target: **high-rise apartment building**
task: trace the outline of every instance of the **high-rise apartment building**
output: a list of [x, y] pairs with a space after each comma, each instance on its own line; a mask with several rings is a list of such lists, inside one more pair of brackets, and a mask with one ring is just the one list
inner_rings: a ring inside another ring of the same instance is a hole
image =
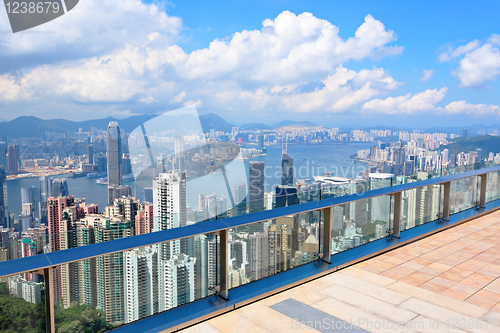
[[[153, 195], [154, 217], [154, 231], [158, 231], [175, 228], [186, 225], [186, 173], [171, 171], [167, 173], [161, 173], [158, 177], [153, 180]], [[158, 245], [158, 252], [159, 260], [169, 260], [175, 254], [180, 253], [180, 240], [176, 240]]]
[[146, 247], [124, 252], [123, 255], [124, 273], [125, 311], [125, 323], [129, 323], [152, 315], [158, 312], [158, 285], [157, 266], [158, 264], [157, 253], [153, 251], [151, 247]]
[[[117, 123], [113, 121], [109, 123], [107, 130], [107, 165], [108, 183], [108, 187], [110, 188], [122, 185], [122, 155], [121, 144], [120, 129]], [[108, 205], [112, 205], [115, 198], [116, 191], [108, 191]]]
[[268, 276], [268, 237], [266, 233], [255, 233], [249, 236], [250, 250], [249, 260], [250, 262], [250, 276], [252, 280], [258, 280], [264, 278]]
[[142, 204], [142, 210], [138, 211], [135, 216], [135, 235], [139, 235], [153, 232], [154, 224], [154, 208], [153, 204], [147, 203]]
[[161, 312], [193, 301], [196, 299], [195, 272], [196, 259], [183, 254], [176, 254], [169, 260], [162, 260], [160, 264], [159, 288], [159, 311]]

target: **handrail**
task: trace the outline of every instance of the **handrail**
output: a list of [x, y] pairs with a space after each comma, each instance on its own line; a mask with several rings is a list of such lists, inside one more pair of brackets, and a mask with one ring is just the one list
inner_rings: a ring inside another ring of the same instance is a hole
[[82, 260], [137, 248], [203, 234], [214, 233], [224, 230], [290, 215], [298, 214], [327, 208], [335, 206], [385, 195], [389, 195], [431, 185], [438, 185], [473, 176], [478, 176], [500, 170], [500, 165], [487, 168], [480, 169], [398, 185], [348, 195], [300, 204], [227, 218], [199, 223], [177, 228], [165, 230], [99, 243], [18, 259], [0, 262], [0, 277], [40, 270]]

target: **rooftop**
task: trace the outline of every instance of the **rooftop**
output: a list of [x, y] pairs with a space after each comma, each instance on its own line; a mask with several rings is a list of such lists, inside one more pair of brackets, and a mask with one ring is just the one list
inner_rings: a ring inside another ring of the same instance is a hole
[[500, 332], [500, 210], [486, 215], [346, 268], [185, 329], [185, 333], [204, 332], [287, 332], [297, 329], [301, 332]]

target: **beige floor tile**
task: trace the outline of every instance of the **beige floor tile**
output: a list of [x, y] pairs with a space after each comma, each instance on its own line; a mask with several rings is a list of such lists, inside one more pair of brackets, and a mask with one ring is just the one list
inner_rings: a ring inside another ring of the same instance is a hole
[[398, 266], [393, 268], [392, 268], [380, 274], [380, 275], [397, 280], [414, 272], [416, 272], [414, 270], [404, 267]]
[[403, 282], [411, 285], [418, 286], [434, 278], [436, 276], [419, 271], [415, 271], [415, 272], [404, 277], [398, 280], [401, 282]]
[[355, 278], [375, 284], [381, 286], [387, 286], [397, 281], [377, 274], [375, 274], [356, 268], [356, 266], [352, 266], [338, 271], [342, 274], [348, 275]]
[[444, 287], [449, 288], [455, 284], [457, 282], [450, 280], [446, 279], [438, 276], [438, 277], [435, 278], [430, 280], [430, 282], [432, 282], [436, 284], [440, 285]]
[[[287, 316], [283, 314], [268, 307], [259, 304], [259, 303], [255, 303], [236, 310], [235, 313], [247, 319], [255, 324], [272, 332], [288, 332], [293, 330], [294, 319]], [[306, 333], [319, 332], [311, 328], [306, 327], [300, 331]]]
[[480, 306], [489, 309], [496, 305], [496, 304], [500, 302], [500, 295], [486, 290], [479, 290], [479, 291], [471, 296], [465, 300], [466, 302]]
[[193, 326], [183, 330], [183, 332], [190, 333], [214, 333], [227, 332], [225, 331], [221, 331], [217, 329], [211, 325], [207, 322], [203, 322], [201, 323]]
[[389, 332], [399, 333], [408, 332], [417, 332], [400, 327], [400, 321], [397, 322], [389, 321], [371, 313], [333, 298], [326, 298], [312, 306], [331, 315], [369, 331], [376, 333], [385, 333], [389, 330], [377, 326], [384, 324], [388, 325], [392, 324], [393, 329]]
[[[400, 306], [413, 312], [415, 312], [428, 318], [435, 320], [439, 320], [446, 325], [446, 323], [451, 323], [452, 325], [455, 320], [459, 324], [462, 322], [467, 323], [469, 322], [476, 323], [480, 322], [482, 327], [478, 329], [478, 325], [471, 329], [467, 328], [467, 332], [468, 331], [476, 333], [495, 332], [497, 331], [492, 328], [486, 329], [483, 327], [487, 324], [479, 321], [479, 320], [455, 311], [450, 310], [422, 300], [416, 298], [412, 298], [400, 304]], [[461, 329], [460, 325], [458, 328]]]
[[448, 289], [442, 292], [441, 294], [457, 299], [462, 301], [466, 299], [479, 290], [479, 288], [473, 287], [465, 284], [459, 283], [457, 283]]
[[474, 273], [469, 276], [463, 280], [462, 279], [461, 283], [472, 286], [478, 288], [482, 288], [484, 287], [495, 279], [495, 277], [479, 273]]
[[391, 304], [349, 289], [337, 285], [328, 288], [323, 291], [323, 293], [330, 297], [349, 304], [387, 319], [397, 322], [399, 321], [406, 322], [417, 316], [413, 313], [402, 309]]
[[438, 306], [442, 307], [464, 314], [471, 316], [475, 318], [479, 318], [486, 314], [487, 310], [472, 304], [465, 303], [456, 299], [446, 296], [442, 294], [438, 294], [427, 290], [400, 282], [397, 282], [387, 287], [390, 289], [434, 304]]
[[411, 321], [406, 325], [409, 329], [411, 326], [411, 328], [420, 332], [437, 333], [458, 333], [467, 332], [456, 328], [449, 327], [445, 323], [438, 319], [432, 319], [419, 315]]
[[391, 304], [396, 305], [401, 303], [410, 297], [410, 296], [393, 291], [381, 286], [361, 280], [354, 278], [350, 276], [339, 273], [334, 273], [329, 281], [351, 290], [367, 295]]

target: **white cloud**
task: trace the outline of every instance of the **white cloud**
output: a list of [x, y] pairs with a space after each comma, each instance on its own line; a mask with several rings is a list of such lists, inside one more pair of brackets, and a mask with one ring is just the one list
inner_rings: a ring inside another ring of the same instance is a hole
[[186, 95], [186, 91], [183, 91], [177, 95], [173, 98], [173, 102], [176, 103], [180, 103], [183, 99], [184, 101], [184, 99]]
[[372, 111], [380, 113], [393, 114], [413, 114], [417, 112], [435, 110], [435, 104], [441, 101], [446, 94], [448, 89], [445, 87], [439, 90], [435, 89], [425, 91], [414, 95], [408, 94], [404, 96], [394, 97], [388, 97], [386, 100], [376, 99], [366, 102], [363, 106], [364, 111]]
[[500, 35], [494, 33], [488, 38], [486, 42], [481, 45], [481, 42], [477, 40], [472, 41], [455, 49], [449, 48], [446, 52], [440, 53], [439, 58], [440, 62], [450, 61], [454, 59], [460, 59], [458, 68], [452, 71], [452, 75], [456, 76], [460, 82], [460, 87], [473, 87], [475, 88], [484, 87], [488, 81], [495, 81], [500, 73], [500, 51], [498, 47], [500, 44]]
[[437, 109], [443, 113], [450, 114], [455, 114], [464, 113], [477, 115], [498, 114], [500, 113], [500, 107], [496, 105], [490, 104], [492, 105], [480, 104], [470, 104], [463, 100], [461, 101], [455, 101], [447, 105], [443, 108], [439, 108]]
[[278, 85], [284, 85], [321, 79], [326, 72], [331, 72], [339, 65], [349, 60], [359, 60], [369, 57], [378, 58], [388, 55], [402, 53], [403, 47], [390, 47], [384, 46], [396, 40], [394, 32], [385, 30], [385, 26], [370, 15], [365, 16], [365, 21], [357, 30], [354, 37], [343, 40], [338, 34], [339, 29], [327, 21], [319, 19], [308, 13], [298, 15], [285, 11], [274, 20], [264, 20], [262, 30], [236, 32], [229, 41], [215, 39], [208, 48], [193, 51], [191, 54], [182, 56], [186, 60], [176, 63], [175, 69], [179, 73], [183, 72], [188, 79], [208, 79], [212, 80], [231, 79], [242, 81], [266, 82]]
[[483, 87], [487, 81], [494, 81], [500, 73], [500, 53], [499, 49], [488, 43], [487, 43], [479, 48], [465, 55], [465, 57], [460, 61], [459, 66], [453, 73], [459, 79], [461, 87]]
[[189, 106], [193, 105], [197, 108], [201, 108], [203, 105], [202, 101], [200, 100], [196, 100], [198, 101], [185, 101], [187, 102], [183, 103], [183, 106]]
[[495, 33], [494, 33], [488, 38], [488, 42], [489, 42], [495, 45], [500, 46], [500, 35]]
[[450, 61], [477, 48], [480, 44], [478, 40], [474, 40], [465, 45], [460, 46], [458, 47], [454, 50], [450, 47], [447, 51], [443, 52], [439, 55], [439, 61], [442, 62]]
[[140, 102], [149, 104], [155, 102], [157, 101], [151, 96], [147, 96], [149, 97], [146, 97], [139, 99], [139, 103]]
[[427, 81], [434, 75], [435, 71], [431, 69], [429, 70], [424, 70], [422, 71], [423, 75], [420, 80], [423, 82], [425, 82]]
[[307, 112], [321, 110], [335, 112], [343, 112], [368, 100], [373, 97], [395, 89], [401, 85], [382, 69], [362, 70], [358, 73], [347, 69], [340, 65], [332, 75], [330, 75], [323, 81], [324, 87], [307, 93], [295, 93], [284, 96], [282, 100], [283, 105], [286, 109], [301, 112]]
[[[82, 60], [69, 60], [37, 66], [29, 72], [20, 71], [18, 76], [0, 75], [0, 101], [16, 101], [29, 98], [36, 100], [57, 100], [66, 102], [123, 103], [138, 101], [144, 104], [155, 102], [169, 107], [169, 103], [181, 103], [189, 95], [190, 101], [182, 103], [219, 109], [272, 110], [287, 108], [299, 112], [319, 111], [343, 112], [372, 98], [396, 89], [400, 84], [383, 69], [361, 70], [357, 72], [346, 69], [342, 63], [402, 53], [403, 47], [386, 45], [396, 40], [394, 32], [387, 30], [381, 22], [368, 15], [353, 37], [342, 39], [338, 34], [339, 29], [326, 20], [318, 19], [308, 12], [298, 15], [285, 11], [273, 20], [264, 20], [262, 30], [237, 32], [227, 40], [215, 40], [206, 48], [187, 53], [177, 45], [173, 45], [163, 36], [174, 36], [181, 27], [180, 20], [161, 14], [156, 6], [143, 4], [138, 0], [127, 0], [119, 15], [110, 17], [119, 27], [131, 27], [121, 33], [127, 37], [128, 30], [133, 30], [131, 40], [118, 39], [122, 46], [108, 51], [102, 51], [114, 46], [106, 44], [108, 21], [102, 23], [105, 34], [95, 37], [95, 56], [81, 55]], [[95, 26], [89, 26], [86, 31], [77, 19], [75, 26], [84, 31], [82, 43], [86, 45], [94, 40]], [[128, 11], [137, 9], [146, 26], [135, 27]], [[41, 49], [36, 40], [27, 38], [29, 46], [15, 50], [19, 53]], [[79, 36], [54, 45], [74, 47], [71, 43], [80, 43]], [[103, 6], [111, 10], [117, 3], [104, 0]], [[90, 7], [83, 7], [87, 13], [96, 4], [95, 0], [88, 0]], [[309, 85], [318, 85], [317, 89], [310, 92]]]
[[[0, 59], [25, 55], [31, 55], [33, 59], [43, 54], [55, 59], [54, 54], [63, 55], [71, 55], [71, 58], [96, 55], [105, 53], [128, 44], [136, 44], [144, 40], [144, 36], [149, 36], [149, 41], [173, 42], [182, 28], [182, 20], [176, 17], [168, 16], [164, 9], [164, 5], [159, 2], [152, 4], [146, 4], [139, 0], [85, 0], [79, 2], [78, 6], [66, 14], [45, 24], [22, 33], [10, 34], [0, 34]], [[6, 11], [0, 10], [0, 30], [11, 31]]]
[[134, 113], [129, 110], [125, 110], [121, 111], [117, 110], [113, 112], [113, 116], [116, 118], [122, 119], [127, 118], [132, 116], [141, 115], [139, 114]]

